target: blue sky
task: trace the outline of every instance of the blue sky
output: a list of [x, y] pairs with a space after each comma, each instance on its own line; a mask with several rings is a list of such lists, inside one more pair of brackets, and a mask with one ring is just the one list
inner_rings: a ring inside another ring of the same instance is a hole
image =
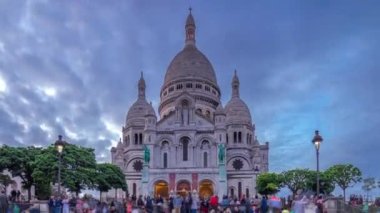
[[109, 149], [119, 138], [128, 108], [137, 98], [137, 81], [142, 70], [147, 83], [147, 96], [157, 110], [159, 93], [167, 67], [174, 56], [184, 46], [184, 23], [191, 4], [197, 27], [197, 47], [209, 58], [215, 69], [219, 85], [222, 89], [222, 101], [225, 105], [231, 95], [230, 83], [234, 69], [237, 69], [241, 85], [241, 96], [250, 108], [258, 138], [261, 142], [270, 141], [270, 171], [280, 171], [292, 168], [315, 168], [315, 151], [311, 143], [315, 128], [319, 129], [325, 140], [321, 149], [321, 168], [325, 169], [336, 163], [351, 163], [359, 167], [365, 176], [380, 178], [379, 162], [380, 138], [379, 134], [380, 120], [380, 74], [379, 70], [380, 64], [380, 1], [302, 1], [222, 1], [218, 0], [202, 1], [137, 0], [125, 1], [17, 1], [5, 0], [0, 2], [0, 144], [45, 146], [54, 142], [58, 134], [62, 134], [69, 142], [96, 148], [97, 160], [109, 162]]

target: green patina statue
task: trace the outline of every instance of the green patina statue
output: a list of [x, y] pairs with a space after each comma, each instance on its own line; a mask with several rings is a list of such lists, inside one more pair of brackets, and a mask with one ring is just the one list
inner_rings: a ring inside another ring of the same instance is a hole
[[224, 146], [223, 144], [219, 144], [218, 146], [219, 152], [218, 156], [219, 160], [219, 163], [223, 163], [224, 162], [225, 152]]
[[149, 163], [150, 161], [150, 152], [149, 148], [145, 145], [144, 146], [144, 161], [145, 163]]

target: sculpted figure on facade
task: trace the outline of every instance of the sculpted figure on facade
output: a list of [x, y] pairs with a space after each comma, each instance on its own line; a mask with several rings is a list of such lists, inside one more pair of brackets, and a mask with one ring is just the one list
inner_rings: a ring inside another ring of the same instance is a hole
[[149, 164], [150, 160], [150, 152], [149, 148], [145, 145], [144, 146], [144, 162], [147, 164]]
[[223, 144], [220, 144], [218, 145], [219, 153], [218, 155], [219, 161], [220, 164], [224, 163], [225, 153], [224, 146]]

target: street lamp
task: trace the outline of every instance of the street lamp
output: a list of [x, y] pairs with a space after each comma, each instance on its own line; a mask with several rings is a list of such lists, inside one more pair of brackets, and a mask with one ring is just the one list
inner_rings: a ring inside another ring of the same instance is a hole
[[323, 140], [323, 138], [319, 135], [319, 131], [317, 129], [315, 132], [315, 136], [313, 137], [312, 142], [315, 146], [316, 150], [317, 164], [317, 195], [318, 197], [320, 193], [319, 178], [319, 151], [321, 144]]
[[66, 142], [62, 140], [62, 135], [59, 135], [57, 140], [54, 145], [55, 145], [57, 152], [58, 150], [59, 157], [58, 174], [58, 195], [62, 194], [61, 193], [61, 168], [62, 154], [64, 146], [67, 144]]

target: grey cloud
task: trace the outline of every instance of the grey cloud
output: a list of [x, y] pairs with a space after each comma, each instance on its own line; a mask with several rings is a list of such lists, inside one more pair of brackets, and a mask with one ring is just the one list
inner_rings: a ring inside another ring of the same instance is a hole
[[[379, 173], [370, 169], [376, 167], [379, 137], [376, 133], [379, 125], [378, 69], [379, 47], [379, 2], [334, 1], [310, 2], [300, 1], [260, 3], [256, 2], [196, 1], [192, 3], [197, 26], [197, 45], [208, 57], [216, 70], [219, 85], [222, 89], [222, 100], [225, 105], [231, 96], [230, 82], [234, 69], [238, 69], [241, 85], [241, 95], [251, 109], [259, 140], [271, 142], [270, 168], [276, 171], [297, 167], [315, 167], [314, 149], [310, 141], [316, 128], [320, 129], [325, 139], [322, 149], [322, 167], [326, 168], [333, 163], [350, 162], [360, 167], [365, 174], [380, 177]], [[23, 3], [11, 1], [0, 2], [0, 41], [4, 44], [5, 52], [0, 52], [0, 74], [6, 80], [10, 93], [0, 100], [1, 143], [24, 145], [32, 141], [40, 141], [44, 145], [52, 143], [58, 134], [64, 134], [71, 142], [95, 148], [98, 160], [109, 161], [109, 151], [104, 149], [118, 140], [120, 136], [106, 129], [103, 118], [121, 128], [129, 106], [133, 103], [137, 95], [136, 84], [142, 69], [147, 85], [147, 98], [157, 106], [160, 88], [167, 67], [174, 55], [182, 49], [184, 40], [184, 25], [188, 4], [164, 0], [157, 2], [138, 1], [124, 2], [80, 2], [76, 1]], [[38, 88], [48, 86], [57, 88], [57, 97], [46, 97]], [[13, 114], [21, 116], [29, 125], [27, 132], [19, 122], [12, 119]], [[70, 138], [64, 129], [72, 130], [80, 138]], [[52, 133], [46, 132], [39, 127], [43, 123], [52, 128]], [[28, 21], [30, 29], [21, 28], [22, 21]], [[23, 103], [22, 99], [28, 100], [29, 104]], [[24, 19], [29, 12], [29, 20]], [[100, 134], [107, 139], [99, 139]]]

